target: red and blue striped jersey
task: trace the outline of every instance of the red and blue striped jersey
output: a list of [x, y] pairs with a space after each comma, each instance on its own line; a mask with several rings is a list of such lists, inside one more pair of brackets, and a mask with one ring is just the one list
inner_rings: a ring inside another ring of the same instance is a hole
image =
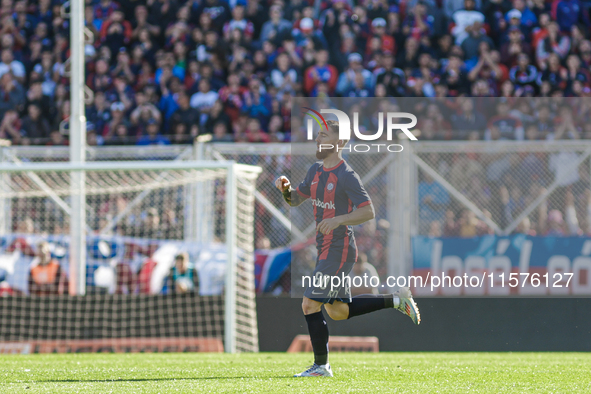
[[[304, 180], [296, 189], [303, 198], [311, 198], [313, 206], [316, 224], [333, 217], [347, 214], [352, 212], [354, 208], [360, 208], [372, 203], [358, 175], [345, 161], [341, 160], [337, 165], [331, 168], [324, 168], [322, 162], [316, 162], [309, 170]], [[325, 260], [345, 262], [357, 262], [357, 249], [353, 231], [351, 226], [339, 226], [327, 235], [317, 232], [316, 238], [318, 253], [318, 260]]]

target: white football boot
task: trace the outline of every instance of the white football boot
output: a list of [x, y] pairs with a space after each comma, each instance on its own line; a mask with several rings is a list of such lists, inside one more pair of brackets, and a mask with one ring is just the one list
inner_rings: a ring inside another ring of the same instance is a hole
[[331, 370], [330, 364], [321, 365], [314, 364], [310, 368], [303, 372], [298, 374], [294, 375], [294, 377], [333, 377], [332, 368]]
[[415, 302], [412, 297], [412, 293], [408, 287], [403, 287], [394, 292], [394, 296], [399, 298], [399, 304], [397, 308], [395, 305], [395, 309], [410, 317], [414, 323], [418, 325], [421, 321], [420, 314], [419, 310]]

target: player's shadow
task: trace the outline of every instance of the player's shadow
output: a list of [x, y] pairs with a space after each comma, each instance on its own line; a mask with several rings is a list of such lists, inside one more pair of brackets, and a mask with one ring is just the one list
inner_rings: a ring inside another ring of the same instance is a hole
[[[243, 376], [221, 377], [212, 376], [204, 377], [193, 377], [171, 378], [140, 378], [118, 379], [62, 379], [40, 380], [34, 380], [35, 383], [88, 383], [111, 382], [137, 382], [160, 381], [177, 381], [200, 380], [208, 380], [231, 379], [259, 379], [258, 377], [250, 375], [251, 376]], [[293, 378], [293, 376], [266, 376], [265, 379], [273, 378], [278, 379]]]

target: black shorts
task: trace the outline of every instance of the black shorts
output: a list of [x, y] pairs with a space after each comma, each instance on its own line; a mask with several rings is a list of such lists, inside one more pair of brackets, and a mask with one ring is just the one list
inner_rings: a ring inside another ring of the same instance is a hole
[[325, 260], [318, 261], [309, 282], [305, 281], [308, 286], [304, 292], [304, 296], [317, 302], [333, 304], [335, 300], [350, 304], [352, 301], [350, 285], [350, 280], [344, 280], [353, 268], [354, 262], [333, 262]]

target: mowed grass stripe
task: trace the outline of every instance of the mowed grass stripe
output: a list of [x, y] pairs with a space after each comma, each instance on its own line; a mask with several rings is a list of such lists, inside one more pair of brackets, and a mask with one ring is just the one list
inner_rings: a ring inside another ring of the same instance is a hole
[[462, 393], [591, 393], [591, 353], [389, 353], [331, 353], [331, 362], [335, 378], [292, 378], [292, 374], [303, 371], [312, 361], [311, 354], [264, 353], [235, 355], [195, 353], [125, 354], [57, 354], [22, 356], [0, 356], [0, 392], [5, 393], [223, 393]]

